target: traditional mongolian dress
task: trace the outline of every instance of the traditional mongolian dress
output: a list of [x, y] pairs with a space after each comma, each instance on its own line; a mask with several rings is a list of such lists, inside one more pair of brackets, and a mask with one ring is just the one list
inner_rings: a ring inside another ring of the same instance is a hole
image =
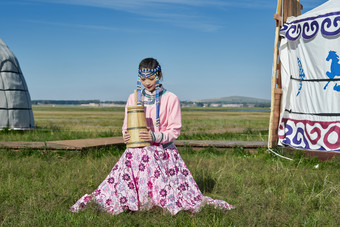
[[[189, 170], [185, 164], [173, 142], [179, 136], [181, 128], [181, 112], [179, 99], [172, 93], [168, 91], [161, 86], [159, 90], [159, 98], [160, 102], [159, 109], [159, 128], [156, 124], [156, 115], [155, 94], [149, 92], [144, 89], [142, 92], [142, 99], [144, 104], [147, 123], [153, 133], [154, 142], [150, 146], [142, 148], [127, 148], [124, 153], [106, 178], [92, 194], [86, 194], [71, 207], [71, 211], [76, 212], [84, 208], [90, 201], [94, 201], [109, 213], [116, 214], [129, 210], [133, 211], [148, 210], [156, 206], [160, 207], [168, 211], [173, 215], [182, 210], [187, 210], [193, 212], [197, 212], [206, 204], [210, 204], [216, 207], [228, 210], [232, 209], [232, 206], [226, 202], [221, 200], [214, 200], [209, 197], [203, 196]], [[134, 105], [134, 96], [132, 93], [127, 102], [127, 106]], [[127, 109], [126, 107], [123, 128], [125, 132], [127, 125]]]

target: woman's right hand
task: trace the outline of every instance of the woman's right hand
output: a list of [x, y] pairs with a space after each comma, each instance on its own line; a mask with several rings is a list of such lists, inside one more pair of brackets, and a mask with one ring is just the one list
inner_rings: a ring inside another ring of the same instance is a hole
[[130, 135], [129, 135], [128, 131], [124, 131], [123, 134], [123, 139], [125, 144], [127, 144], [130, 139]]

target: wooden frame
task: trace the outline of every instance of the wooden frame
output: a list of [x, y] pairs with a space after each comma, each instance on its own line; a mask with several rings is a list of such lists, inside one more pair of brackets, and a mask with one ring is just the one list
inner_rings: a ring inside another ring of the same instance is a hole
[[268, 142], [268, 147], [271, 148], [277, 145], [278, 137], [278, 126], [280, 117], [282, 89], [281, 78], [281, 71], [279, 55], [279, 49], [281, 38], [279, 33], [281, 28], [286, 21], [288, 17], [293, 16], [297, 16], [301, 15], [302, 5], [300, 4], [300, 0], [278, 0], [277, 11], [275, 15], [274, 13], [274, 18], [276, 21], [275, 39], [274, 46], [274, 55], [272, 77], [272, 83], [271, 106]]

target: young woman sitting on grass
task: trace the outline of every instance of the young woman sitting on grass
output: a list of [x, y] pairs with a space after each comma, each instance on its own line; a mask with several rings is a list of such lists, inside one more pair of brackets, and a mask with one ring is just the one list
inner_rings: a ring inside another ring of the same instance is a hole
[[[94, 201], [99, 204], [106, 211], [113, 214], [118, 214], [124, 211], [131, 211], [148, 210], [156, 206], [160, 207], [174, 215], [181, 210], [186, 210], [194, 213], [199, 211], [205, 204], [209, 204], [219, 208], [229, 210], [233, 207], [226, 202], [221, 200], [215, 200], [207, 196], [203, 196], [191, 174], [185, 164], [173, 142], [179, 136], [181, 128], [181, 114], [180, 101], [176, 95], [166, 90], [159, 81], [162, 77], [161, 67], [156, 59], [150, 58], [146, 58], [141, 61], [139, 65], [137, 88], [137, 100], [144, 105], [148, 131], [144, 131], [140, 132], [140, 138], [145, 141], [149, 141], [152, 145], [145, 147], [131, 148], [127, 148], [124, 153], [106, 178], [91, 195], [86, 194], [81, 198], [71, 207], [71, 211], [76, 212], [84, 208], [90, 201]], [[125, 144], [129, 142], [130, 136], [127, 130], [127, 106], [135, 105], [134, 94], [131, 94], [126, 104], [125, 117], [123, 127], [123, 136]], [[141, 84], [145, 87], [142, 91], [140, 88]]]

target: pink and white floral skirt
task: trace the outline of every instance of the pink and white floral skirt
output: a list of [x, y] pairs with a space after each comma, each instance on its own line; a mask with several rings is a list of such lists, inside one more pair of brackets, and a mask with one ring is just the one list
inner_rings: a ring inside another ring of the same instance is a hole
[[156, 206], [158, 206], [168, 211], [173, 215], [182, 210], [188, 210], [192, 212], [197, 212], [206, 204], [214, 205], [217, 208], [229, 210], [234, 207], [223, 200], [214, 200], [209, 197], [203, 196], [191, 174], [174, 145], [165, 149], [161, 146], [153, 146], [141, 148], [128, 148], [124, 153], [106, 178], [91, 195], [86, 194], [73, 205], [70, 210], [73, 212], [77, 212], [85, 208], [90, 201], [94, 201], [109, 213], [116, 214], [129, 210], [133, 211], [148, 210]]

